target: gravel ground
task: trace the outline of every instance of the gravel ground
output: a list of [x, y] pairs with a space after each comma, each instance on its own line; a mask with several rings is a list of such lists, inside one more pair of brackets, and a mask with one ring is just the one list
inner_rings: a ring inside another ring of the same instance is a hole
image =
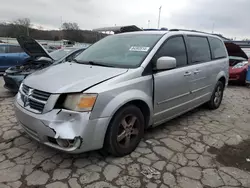
[[242, 141], [249, 139], [250, 133], [250, 89], [242, 87], [231, 86], [226, 90], [224, 99], [220, 108], [215, 111], [210, 111], [203, 107], [193, 110], [193, 111], [156, 128], [148, 130], [145, 137], [136, 150], [131, 155], [121, 158], [114, 158], [111, 156], [103, 156], [97, 151], [76, 155], [71, 155], [59, 152], [42, 145], [32, 140], [25, 134], [14, 116], [13, 105], [13, 97], [4, 98], [0, 98], [0, 188], [24, 188], [28, 187], [65, 188], [78, 188], [82, 187], [89, 188], [113, 188], [117, 187], [126, 188], [135, 188], [139, 187], [152, 188], [200, 188], [204, 187], [208, 188], [213, 187], [227, 188], [236, 187], [250, 187], [250, 173], [227, 163], [226, 166], [216, 161], [217, 157], [215, 152], [209, 153], [209, 150], [219, 149], [226, 146], [238, 145]]

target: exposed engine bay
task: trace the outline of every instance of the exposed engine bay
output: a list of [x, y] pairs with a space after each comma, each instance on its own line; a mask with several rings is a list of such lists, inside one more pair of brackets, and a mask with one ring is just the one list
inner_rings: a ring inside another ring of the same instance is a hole
[[239, 63], [245, 61], [243, 60], [238, 60], [230, 59], [229, 62], [230, 67], [232, 67]]
[[21, 74], [19, 73], [24, 74], [29, 74], [34, 72], [35, 71], [45, 68], [49, 66], [53, 63], [52, 61], [42, 60], [35, 60], [37, 61], [32, 60], [28, 60], [26, 63], [20, 66], [18, 66], [10, 67], [7, 71], [6, 69], [6, 73], [11, 74], [18, 74], [16, 73]]

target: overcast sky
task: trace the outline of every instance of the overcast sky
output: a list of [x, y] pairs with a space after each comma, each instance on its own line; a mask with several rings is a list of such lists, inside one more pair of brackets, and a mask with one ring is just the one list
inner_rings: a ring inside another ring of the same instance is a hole
[[150, 20], [150, 28], [157, 28], [159, 7], [162, 6], [161, 23], [161, 27], [172, 28], [181, 28], [201, 30], [209, 32], [212, 32], [213, 28], [215, 33], [220, 33], [227, 37], [250, 38], [250, 26], [249, 22], [250, 14], [250, 0], [8, 0], [1, 2], [0, 10], [0, 21], [12, 21], [17, 18], [21, 18], [25, 17], [29, 18], [34, 25], [41, 25], [46, 29], [58, 29], [61, 24], [61, 20], [64, 22], [77, 22], [82, 29], [90, 29], [107, 26], [124, 25], [133, 24], [144, 28], [148, 28], [148, 20]]

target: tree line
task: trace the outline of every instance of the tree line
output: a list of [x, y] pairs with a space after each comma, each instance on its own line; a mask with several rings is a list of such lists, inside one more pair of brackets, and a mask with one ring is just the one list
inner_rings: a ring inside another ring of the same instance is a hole
[[105, 34], [96, 32], [89, 30], [81, 30], [78, 24], [76, 23], [70, 22], [66, 22], [62, 24], [60, 30], [43, 30], [42, 27], [36, 29], [31, 27], [33, 26], [32, 25], [30, 19], [26, 18], [21, 18], [9, 23], [0, 23], [0, 36], [3, 37], [17, 38], [19, 36], [29, 36], [35, 39], [40, 40], [52, 40], [56, 41], [64, 39], [67, 40], [71, 40], [76, 42], [89, 43], [93, 43], [97, 41], [106, 36]]

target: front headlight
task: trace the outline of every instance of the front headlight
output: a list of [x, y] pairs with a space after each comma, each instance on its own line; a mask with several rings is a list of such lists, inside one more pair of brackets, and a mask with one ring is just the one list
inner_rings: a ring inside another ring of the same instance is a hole
[[238, 63], [232, 67], [234, 68], [232, 69], [241, 68], [248, 64], [248, 62], [246, 61]]
[[93, 109], [97, 96], [97, 94], [90, 94], [78, 93], [76, 94], [69, 94], [67, 95], [63, 105], [63, 107], [70, 110], [83, 112], [87, 111], [91, 111]]

